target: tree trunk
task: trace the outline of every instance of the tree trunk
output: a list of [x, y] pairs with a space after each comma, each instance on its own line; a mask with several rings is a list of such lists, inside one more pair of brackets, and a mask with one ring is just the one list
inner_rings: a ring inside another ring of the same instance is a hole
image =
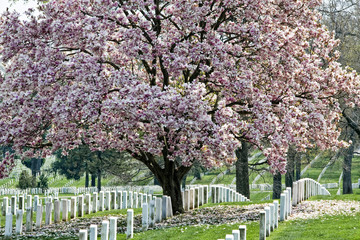
[[101, 170], [99, 167], [98, 170], [97, 176], [98, 182], [97, 184], [98, 192], [102, 191], [101, 190]]
[[164, 176], [164, 177], [161, 184], [163, 189], [163, 194], [171, 197], [172, 209], [174, 214], [177, 214], [185, 212], [184, 211], [182, 199], [181, 190], [181, 179], [177, 179], [177, 177]]
[[286, 187], [291, 187], [291, 189], [293, 184], [294, 178], [294, 167], [296, 152], [296, 150], [294, 146], [290, 146], [288, 150], [287, 156], [287, 160], [286, 171], [287, 171], [285, 175], [285, 183]]
[[300, 180], [301, 176], [300, 177], [301, 171], [301, 154], [299, 153], [297, 153], [295, 157], [296, 173], [296, 181]]
[[282, 182], [281, 184], [282, 177], [280, 173], [281, 172], [275, 172], [277, 173], [273, 175], [273, 199], [280, 199], [281, 192], [282, 188]]
[[87, 168], [87, 167], [86, 165], [85, 178], [85, 188], [89, 187], [89, 172]]
[[249, 178], [248, 157], [249, 143], [242, 141], [241, 144], [242, 145], [241, 149], [239, 148], [235, 151], [236, 157], [237, 155], [236, 168], [236, 191], [241, 194], [250, 199], [250, 193]]
[[201, 180], [201, 173], [200, 169], [201, 171], [200, 167], [196, 167], [194, 173], [194, 177], [199, 180]]
[[182, 179], [182, 189], [185, 189], [186, 183], [187, 174], [185, 174], [185, 175]]
[[164, 149], [163, 152], [164, 165], [160, 166], [156, 161], [155, 157], [149, 153], [143, 153], [143, 156], [135, 155], [137, 159], [144, 163], [152, 172], [158, 180], [163, 189], [163, 194], [171, 197], [172, 209], [174, 215], [184, 212], [181, 190], [181, 182], [184, 176], [188, 173], [191, 168], [181, 165], [181, 160], [170, 161], [167, 156], [168, 156], [167, 149]]
[[96, 174], [91, 174], [91, 187], [95, 187], [96, 185]]
[[343, 194], [352, 194], [353, 192], [352, 187], [351, 172], [352, 160], [354, 153], [355, 140], [354, 133], [352, 133], [351, 136], [352, 143], [349, 147], [345, 152], [343, 167]]
[[31, 161], [31, 168], [32, 176], [35, 177], [38, 175], [40, 175], [41, 161], [43, 160], [40, 158], [32, 158]]
[[33, 177], [37, 176], [36, 175], [36, 161], [37, 159], [36, 158], [32, 158], [31, 161], [31, 172]]

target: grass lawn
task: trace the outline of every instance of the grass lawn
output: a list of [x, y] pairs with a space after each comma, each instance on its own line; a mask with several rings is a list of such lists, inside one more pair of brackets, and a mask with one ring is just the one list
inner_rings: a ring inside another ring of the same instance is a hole
[[[329, 190], [331, 194], [330, 196], [324, 196], [320, 195], [311, 197], [309, 200], [345, 200], [353, 200], [360, 201], [360, 189], [353, 189], [353, 194], [336, 195], [337, 189], [331, 189]], [[360, 202], [359, 203], [360, 205]], [[359, 238], [360, 240], [360, 237]]]
[[320, 219], [299, 220], [293, 221], [288, 221], [280, 223], [279, 228], [270, 234], [272, 235], [266, 239], [273, 240], [284, 240], [282, 239], [291, 240], [313, 240], [318, 239], [325, 240], [323, 239], [340, 240], [356, 240], [360, 239], [360, 214], [353, 216], [325, 216]]
[[[218, 225], [210, 225], [194, 226], [178, 227], [163, 229], [155, 230], [151, 230], [144, 232], [134, 234], [134, 240], [161, 239], [172, 240], [179, 239], [204, 240], [225, 239], [226, 234], [231, 234], [233, 230], [237, 230], [240, 225], [246, 225], [247, 229], [247, 239], [258, 239], [259, 226], [259, 222], [248, 222], [242, 223], [237, 223]], [[118, 234], [116, 239], [126, 239], [126, 234]]]

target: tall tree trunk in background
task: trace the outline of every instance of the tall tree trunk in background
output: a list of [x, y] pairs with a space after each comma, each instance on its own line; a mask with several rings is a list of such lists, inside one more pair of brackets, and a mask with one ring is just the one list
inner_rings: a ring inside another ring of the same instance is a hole
[[300, 180], [301, 176], [300, 177], [301, 171], [301, 153], [297, 153], [295, 157], [296, 174], [296, 178], [295, 181], [296, 181]]
[[186, 183], [187, 174], [185, 174], [182, 180], [182, 188], [185, 189]]
[[101, 190], [101, 170], [102, 169], [98, 168], [97, 177], [98, 181], [97, 184], [98, 192], [102, 191]]
[[193, 168], [194, 172], [194, 177], [199, 180], [201, 180], [201, 167], [199, 162], [195, 161], [192, 168]]
[[31, 161], [31, 172], [33, 177], [36, 177], [36, 164], [37, 158], [32, 158]]
[[91, 187], [95, 187], [96, 185], [96, 174], [91, 174]]
[[97, 155], [99, 167], [97, 169], [97, 176], [98, 180], [97, 185], [98, 192], [102, 191], [101, 190], [101, 181], [102, 175], [101, 166], [103, 163], [101, 152], [102, 151], [97, 151]]
[[287, 171], [285, 175], [285, 183], [286, 187], [292, 187], [294, 180], [294, 167], [295, 163], [296, 149], [294, 146], [290, 146], [288, 150], [287, 156], [287, 160], [286, 171]]
[[40, 158], [32, 158], [31, 161], [31, 168], [32, 176], [35, 177], [38, 175], [40, 175], [40, 171], [42, 159]]
[[355, 136], [354, 131], [352, 131], [351, 136], [352, 143], [349, 147], [345, 152], [343, 167], [343, 194], [351, 194], [353, 193], [352, 186], [351, 173], [352, 159], [354, 154], [355, 142]]
[[241, 144], [242, 147], [237, 149], [235, 152], [237, 158], [236, 165], [236, 190], [239, 194], [240, 193], [249, 199], [250, 199], [250, 195], [249, 176], [248, 159], [249, 143], [242, 141]]
[[85, 188], [89, 187], [89, 169], [88, 171], [87, 167], [86, 165], [85, 178]]
[[281, 192], [282, 188], [282, 182], [281, 184], [282, 177], [280, 173], [281, 172], [276, 172], [273, 176], [273, 199], [280, 199]]

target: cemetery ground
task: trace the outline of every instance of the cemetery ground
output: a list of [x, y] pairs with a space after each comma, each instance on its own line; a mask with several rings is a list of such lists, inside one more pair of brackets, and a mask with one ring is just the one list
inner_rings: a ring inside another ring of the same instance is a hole
[[[256, 193], [250, 202], [220, 203], [209, 203], [180, 215], [173, 217], [155, 225], [155, 227], [144, 232], [141, 232], [141, 208], [134, 209], [135, 218], [134, 227], [135, 234], [133, 239], [188, 239], [195, 240], [220, 239], [233, 230], [238, 229], [239, 225], [246, 225], [247, 229], [247, 239], [259, 239], [259, 211], [273, 200], [261, 200], [262, 195]], [[268, 239], [272, 240], [279, 239], [359, 239], [360, 233], [360, 189], [354, 189], [354, 194], [344, 195], [336, 195], [336, 190], [330, 190], [332, 196], [315, 196], [293, 208], [291, 217], [287, 220], [283, 222], [279, 222], [279, 228], [274, 231]], [[23, 237], [13, 239], [39, 239], [43, 240], [58, 239], [62, 240], [69, 239], [78, 239], [78, 233], [79, 229], [86, 229], [92, 224], [96, 224], [100, 225], [102, 220], [112, 216], [118, 217], [118, 232], [117, 239], [126, 239], [125, 231], [126, 227], [126, 209], [99, 212], [86, 215], [82, 218], [78, 218], [70, 222], [55, 224], [34, 230], [31, 234], [27, 234]], [[2, 216], [0, 220], [1, 230], [4, 228], [5, 218]], [[61, 197], [67, 196], [62, 193]]]
[[[134, 209], [135, 216], [134, 231], [134, 239], [189, 239], [194, 240], [199, 239], [224, 239], [226, 234], [230, 233], [240, 225], [247, 225], [247, 239], [259, 239], [259, 211], [267, 204], [272, 203], [272, 195], [272, 191], [261, 190], [256, 188], [251, 190], [251, 202], [222, 203], [218, 204], [206, 204], [198, 208], [164, 221], [145, 232], [141, 232], [141, 208]], [[329, 189], [331, 196], [315, 196], [293, 208], [293, 216], [287, 220], [279, 223], [279, 228], [273, 232], [267, 239], [347, 239], [360, 239], [360, 189], [353, 189], [355, 194], [337, 195], [339, 188]], [[117, 216], [118, 234], [117, 239], [126, 239], [125, 231], [126, 225], [126, 209], [113, 210], [89, 214], [66, 223], [54, 224], [37, 229], [23, 237], [13, 239], [39, 239], [43, 240], [58, 239], [62, 240], [69, 239], [78, 239], [79, 229], [87, 229], [92, 224], [101, 225], [101, 221], [111, 216]], [[206, 172], [200, 180], [194, 180], [192, 176], [188, 176], [187, 184], [232, 184], [235, 177], [235, 170], [226, 171], [225, 167]], [[312, 163], [303, 174], [302, 178], [308, 177], [316, 180], [329, 162], [332, 155], [325, 153]], [[341, 187], [341, 160], [331, 164], [323, 174], [319, 182], [323, 184], [328, 183], [337, 183]], [[51, 183], [49, 187], [84, 187], [84, 177], [79, 181], [70, 181], [60, 177]], [[250, 177], [250, 183], [262, 184], [263, 183], [272, 184], [272, 177], [270, 173], [259, 174], [260, 172], [252, 171]], [[360, 169], [360, 156], [355, 156], [353, 160], [353, 169]], [[5, 224], [5, 216], [0, 216], [0, 240]], [[360, 171], [352, 171], [352, 182], [356, 182], [360, 177]], [[15, 187], [15, 181], [10, 185], [10, 179], [0, 180], [0, 185], [6, 184], [11, 187]], [[252, 207], [254, 211], [244, 214], [244, 208]], [[302, 170], [311, 162], [303, 161]], [[111, 177], [104, 180], [104, 186], [111, 181]], [[258, 155], [254, 160], [261, 160], [264, 156]], [[74, 196], [62, 194], [58, 197]], [[309, 160], [313, 160], [317, 154], [314, 154]], [[227, 172], [223, 175], [219, 176], [222, 172]], [[162, 195], [160, 191], [155, 195]], [[4, 197], [0, 196], [0, 203]], [[307, 204], [313, 203], [310, 208]], [[304, 213], [307, 208], [310, 212]], [[345, 207], [349, 212], [344, 212]], [[337, 212], [329, 211], [338, 209]], [[43, 220], [46, 214], [43, 213]], [[25, 213], [23, 219], [25, 223]], [[34, 221], [37, 216], [33, 216]], [[15, 217], [13, 221], [15, 227]], [[282, 179], [284, 184], [284, 176]]]

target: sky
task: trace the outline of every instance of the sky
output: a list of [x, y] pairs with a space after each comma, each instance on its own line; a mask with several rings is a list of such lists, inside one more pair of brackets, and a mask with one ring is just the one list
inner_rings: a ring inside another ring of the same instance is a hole
[[25, 12], [27, 9], [31, 7], [34, 8], [36, 7], [36, 2], [35, 0], [31, 0], [25, 1], [19, 0], [15, 3], [12, 2], [7, 0], [0, 0], [0, 14], [2, 13], [8, 8], [11, 10], [15, 10], [21, 13]]

